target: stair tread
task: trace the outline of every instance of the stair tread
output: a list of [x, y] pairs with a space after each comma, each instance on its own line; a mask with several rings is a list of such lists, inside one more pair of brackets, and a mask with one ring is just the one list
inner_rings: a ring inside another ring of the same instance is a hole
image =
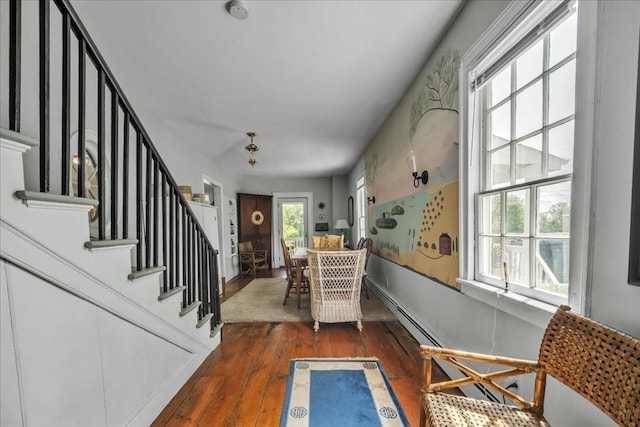
[[162, 301], [169, 298], [170, 297], [181, 292], [186, 289], [186, 286], [179, 286], [162, 293], [158, 296], [158, 301]]
[[196, 323], [196, 328], [200, 328], [201, 327], [209, 321], [213, 316], [213, 315], [214, 314], [210, 313], [206, 315]]
[[127, 276], [129, 280], [134, 281], [143, 277], [153, 274], [159, 273], [167, 269], [166, 268], [165, 266], [155, 266], [157, 267], [152, 267], [132, 272]]
[[31, 191], [22, 191], [15, 191], [15, 195], [18, 199], [30, 201], [35, 201], [81, 205], [93, 206], [97, 206], [99, 202], [93, 199], [62, 195], [50, 193], [46, 193]]
[[88, 249], [111, 248], [122, 246], [127, 246], [136, 245], [139, 241], [136, 239], [116, 239], [114, 240], [93, 240], [85, 242], [84, 247]]
[[18, 132], [2, 128], [0, 128], [0, 138], [8, 139], [9, 140], [33, 147], [34, 146], [38, 146], [39, 144], [38, 140]]
[[188, 306], [182, 309], [179, 314], [180, 314], [181, 317], [184, 316], [201, 305], [201, 302], [199, 301], [195, 301], [197, 302], [194, 302]]

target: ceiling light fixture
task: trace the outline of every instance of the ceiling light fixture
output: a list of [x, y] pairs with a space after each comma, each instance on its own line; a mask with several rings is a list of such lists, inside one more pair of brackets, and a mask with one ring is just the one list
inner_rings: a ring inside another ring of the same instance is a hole
[[257, 161], [255, 157], [255, 153], [259, 150], [259, 147], [255, 144], [253, 140], [257, 133], [253, 132], [247, 132], [247, 135], [250, 137], [251, 141], [245, 148], [250, 154], [250, 156], [248, 162], [253, 168]]
[[232, 0], [227, 3], [228, 11], [234, 18], [241, 20], [247, 19], [249, 15], [249, 9], [245, 2], [241, 0]]

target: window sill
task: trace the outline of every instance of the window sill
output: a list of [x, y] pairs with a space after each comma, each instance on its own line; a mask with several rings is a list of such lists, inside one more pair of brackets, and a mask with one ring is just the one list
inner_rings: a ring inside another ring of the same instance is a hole
[[557, 308], [556, 306], [543, 302], [525, 296], [476, 281], [458, 278], [457, 280], [461, 285], [461, 289], [462, 293], [472, 298], [481, 302], [541, 328], [545, 330], [550, 319], [555, 312]]

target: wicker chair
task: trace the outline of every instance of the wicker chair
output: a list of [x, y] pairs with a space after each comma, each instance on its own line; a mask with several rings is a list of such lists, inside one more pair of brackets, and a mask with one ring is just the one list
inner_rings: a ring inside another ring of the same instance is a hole
[[[421, 354], [424, 360], [425, 381], [422, 396], [421, 427], [428, 421], [430, 426], [549, 426], [543, 415], [546, 376], [550, 375], [587, 399], [621, 426], [640, 426], [640, 340], [569, 311], [569, 307], [561, 305], [551, 320], [543, 337], [537, 361], [515, 359], [425, 346], [421, 346]], [[512, 406], [448, 394], [439, 393], [444, 389], [466, 385], [481, 382], [487, 387], [498, 392], [519, 406]], [[531, 402], [497, 384], [495, 380], [526, 373], [535, 373], [536, 377], [533, 398]], [[461, 370], [468, 377], [431, 384], [431, 365], [433, 357], [437, 357]], [[482, 374], [462, 364], [463, 360], [506, 366], [508, 369]]]
[[358, 330], [362, 330], [360, 299], [361, 285], [366, 255], [366, 249], [357, 251], [321, 251], [307, 250], [311, 291], [311, 313], [314, 320], [314, 332], [319, 330], [319, 322], [330, 323], [356, 321]]
[[241, 275], [252, 275], [256, 277], [257, 270], [262, 269], [269, 269], [268, 260], [268, 251], [264, 250], [253, 250], [252, 242], [248, 241], [249, 242], [242, 242], [238, 244], [238, 248], [241, 271]]
[[[284, 300], [283, 305], [286, 305], [287, 300], [290, 294], [291, 289], [296, 286], [296, 267], [291, 259], [290, 250], [287, 246], [285, 240], [281, 238], [281, 243], [284, 261], [285, 261], [285, 266], [287, 283], [285, 296]], [[309, 281], [307, 276], [303, 272], [301, 284], [301, 293], [309, 292]]]

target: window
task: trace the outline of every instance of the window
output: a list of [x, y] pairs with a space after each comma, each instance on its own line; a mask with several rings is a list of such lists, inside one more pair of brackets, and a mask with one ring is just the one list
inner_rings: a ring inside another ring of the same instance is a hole
[[365, 199], [365, 195], [364, 176], [358, 179], [356, 184], [357, 188], [356, 197], [357, 201], [356, 212], [357, 221], [358, 239], [362, 238], [366, 238], [366, 219], [365, 215], [366, 211]]
[[572, 182], [573, 178], [577, 32], [577, 4], [565, 1], [558, 8], [558, 3], [540, 2], [544, 7], [528, 12], [523, 25], [527, 30], [513, 30], [505, 38], [510, 43], [495, 43], [475, 67], [469, 67], [472, 92], [469, 96], [470, 111], [467, 127], [478, 145], [474, 177], [468, 177], [475, 207], [473, 224], [475, 245], [473, 269], [473, 280], [501, 287], [508, 281], [510, 290], [552, 303], [567, 302], [569, 282]]

